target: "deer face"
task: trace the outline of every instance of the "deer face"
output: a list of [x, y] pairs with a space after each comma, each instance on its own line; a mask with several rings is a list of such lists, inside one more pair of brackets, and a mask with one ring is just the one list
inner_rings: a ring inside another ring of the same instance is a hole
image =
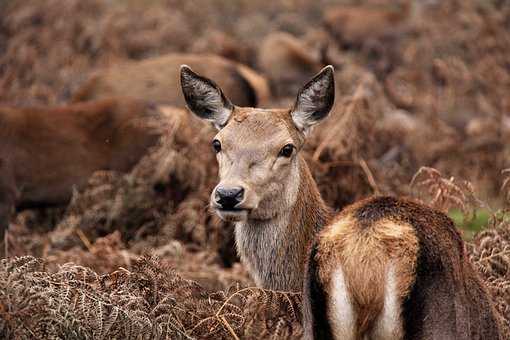
[[211, 206], [222, 219], [232, 221], [244, 221], [248, 219], [266, 220], [274, 218], [282, 212], [288, 210], [294, 203], [299, 189], [300, 162], [299, 153], [302, 147], [307, 133], [312, 126], [327, 116], [333, 105], [334, 99], [334, 85], [333, 68], [329, 66], [325, 68], [300, 90], [293, 108], [289, 110], [248, 108], [236, 107], [225, 97], [221, 90], [214, 82], [195, 73], [188, 66], [181, 66], [181, 86], [189, 109], [201, 118], [210, 121], [219, 131], [211, 143], [217, 155], [220, 181], [211, 194]]

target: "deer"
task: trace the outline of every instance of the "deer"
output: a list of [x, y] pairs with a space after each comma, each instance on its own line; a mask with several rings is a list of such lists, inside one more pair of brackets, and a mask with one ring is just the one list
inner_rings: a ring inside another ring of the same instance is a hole
[[468, 259], [463, 241], [452, 220], [443, 213], [411, 200], [383, 196], [369, 198], [345, 207], [328, 225], [323, 228], [310, 246], [303, 289], [305, 339], [502, 339], [500, 320], [486, 287]]
[[259, 66], [262, 72], [269, 78], [273, 93], [286, 95], [291, 91], [298, 90], [299, 88], [293, 89], [288, 87], [300, 86], [300, 80], [307, 80], [310, 76], [315, 74], [324, 66], [323, 62], [325, 51], [326, 43], [317, 38], [318, 33], [313, 41], [318, 45], [324, 45], [316, 48], [312, 48], [296, 37], [286, 32], [274, 32], [269, 34], [262, 40], [257, 57]]
[[181, 68], [181, 86], [189, 111], [212, 124], [219, 131], [211, 142], [219, 164], [219, 182], [210, 195], [210, 207], [222, 220], [234, 223], [236, 249], [257, 286], [269, 290], [303, 292], [304, 339], [498, 339], [500, 326], [486, 288], [467, 259], [463, 242], [452, 221], [444, 214], [412, 201], [386, 196], [378, 196], [357, 202], [336, 214], [324, 202], [301, 152], [306, 138], [317, 124], [325, 119], [333, 107], [335, 96], [334, 68], [329, 64], [299, 90], [293, 106], [289, 109], [266, 109], [234, 106], [215, 82], [196, 73], [185, 64]]
[[68, 202], [74, 190], [82, 188], [87, 182], [92, 173], [99, 170], [108, 170], [127, 172], [157, 143], [164, 132], [161, 122], [174, 117], [179, 109], [168, 107], [158, 107], [148, 102], [127, 98], [111, 98], [96, 101], [52, 107], [18, 107], [6, 106], [0, 107], [0, 196], [0, 231], [2, 238], [8, 227], [11, 215], [16, 210], [62, 205]]
[[379, 39], [385, 35], [401, 30], [410, 26], [411, 19], [416, 16], [420, 6], [417, 1], [411, 0], [406, 0], [402, 1], [398, 1], [390, 5], [382, 5], [378, 6], [370, 5], [335, 5], [325, 10], [323, 14], [323, 23], [325, 27], [340, 44], [346, 47], [360, 47], [368, 41]]
[[157, 104], [178, 107], [184, 106], [184, 100], [178, 90], [179, 86], [179, 65], [188, 64], [210, 77], [214, 77], [230, 97], [237, 105], [248, 106], [263, 105], [268, 101], [271, 94], [267, 80], [249, 67], [216, 55], [208, 54], [194, 54], [172, 53], [160, 56], [137, 61], [124, 62], [107, 68], [94, 71], [78, 88], [72, 95], [72, 103], [122, 96], [129, 97], [141, 100], [151, 101]]

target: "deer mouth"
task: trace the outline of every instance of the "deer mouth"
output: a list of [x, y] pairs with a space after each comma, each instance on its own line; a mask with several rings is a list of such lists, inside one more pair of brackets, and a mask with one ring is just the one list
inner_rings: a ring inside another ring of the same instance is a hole
[[242, 221], [247, 219], [249, 213], [249, 209], [239, 208], [226, 209], [220, 208], [216, 208], [216, 212], [217, 214], [222, 220], [232, 222], [237, 222]]
[[220, 208], [215, 208], [218, 210], [224, 212], [235, 212], [233, 213], [238, 212], [249, 211], [249, 209], [241, 208], [232, 208], [228, 209]]

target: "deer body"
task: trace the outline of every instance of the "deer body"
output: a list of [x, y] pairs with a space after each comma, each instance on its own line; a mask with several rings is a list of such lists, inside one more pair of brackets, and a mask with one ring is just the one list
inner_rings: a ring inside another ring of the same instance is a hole
[[0, 187], [0, 223], [4, 231], [7, 226], [10, 213], [15, 209], [63, 204], [71, 198], [73, 188], [82, 187], [94, 171], [101, 170], [129, 171], [150, 148], [156, 144], [162, 132], [155, 124], [164, 114], [154, 106], [141, 101], [118, 98], [75, 104], [53, 108], [26, 108], [0, 107]]
[[250, 106], [263, 105], [270, 95], [269, 86], [264, 78], [248, 67], [215, 55], [209, 55], [173, 53], [161, 56], [138, 61], [127, 62], [94, 72], [78, 89], [73, 96], [74, 102], [102, 99], [110, 97], [123, 96], [179, 107], [185, 105], [181, 94], [176, 90], [179, 86], [179, 66], [187, 63], [209, 77], [215, 78], [235, 104], [243, 106]]
[[258, 63], [262, 71], [270, 80], [273, 91], [281, 95], [286, 94], [291, 91], [297, 91], [302, 81], [306, 81], [309, 77], [319, 71], [322, 66], [320, 55], [307, 46], [299, 39], [288, 33], [282, 32], [270, 33], [262, 42], [258, 54]]
[[370, 40], [380, 38], [386, 34], [396, 31], [406, 25], [410, 20], [412, 13], [415, 9], [411, 5], [415, 1], [403, 1], [399, 8], [387, 7], [361, 6], [349, 5], [337, 5], [327, 9], [324, 14], [324, 23], [328, 30], [340, 43], [354, 46], [365, 43]]
[[442, 213], [411, 201], [387, 197], [377, 197], [364, 200], [347, 207], [328, 225], [321, 232], [311, 247], [304, 286], [305, 339], [501, 339], [500, 325], [487, 290], [468, 260], [463, 242], [452, 221]]
[[389, 197], [378, 197], [359, 202], [346, 208], [334, 218], [322, 200], [306, 164], [299, 152], [311, 127], [326, 116], [333, 105], [334, 83], [332, 66], [326, 67], [299, 91], [294, 108], [287, 110], [270, 110], [234, 107], [216, 84], [183, 66], [181, 70], [181, 84], [189, 109], [200, 117], [213, 123], [219, 130], [212, 144], [217, 154], [220, 181], [211, 195], [211, 206], [221, 218], [236, 223], [235, 236], [239, 254], [258, 286], [268, 289], [304, 292], [305, 339], [340, 339], [351, 340], [376, 339], [500, 339], [499, 324], [487, 291], [468, 261], [462, 241], [451, 220], [445, 215], [419, 204]]

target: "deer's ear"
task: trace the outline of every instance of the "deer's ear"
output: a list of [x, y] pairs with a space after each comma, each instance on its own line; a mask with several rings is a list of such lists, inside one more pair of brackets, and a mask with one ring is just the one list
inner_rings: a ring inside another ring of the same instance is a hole
[[216, 128], [220, 129], [225, 126], [228, 121], [233, 110], [233, 105], [225, 96], [219, 86], [211, 80], [199, 75], [191, 70], [187, 65], [182, 65], [180, 74], [181, 86], [184, 97], [188, 107], [191, 111], [201, 118], [212, 122]]
[[326, 117], [332, 108], [334, 103], [335, 95], [335, 91], [334, 70], [333, 66], [329, 65], [324, 68], [300, 90], [293, 108], [291, 111], [292, 120], [298, 129], [305, 132], [311, 127]]

